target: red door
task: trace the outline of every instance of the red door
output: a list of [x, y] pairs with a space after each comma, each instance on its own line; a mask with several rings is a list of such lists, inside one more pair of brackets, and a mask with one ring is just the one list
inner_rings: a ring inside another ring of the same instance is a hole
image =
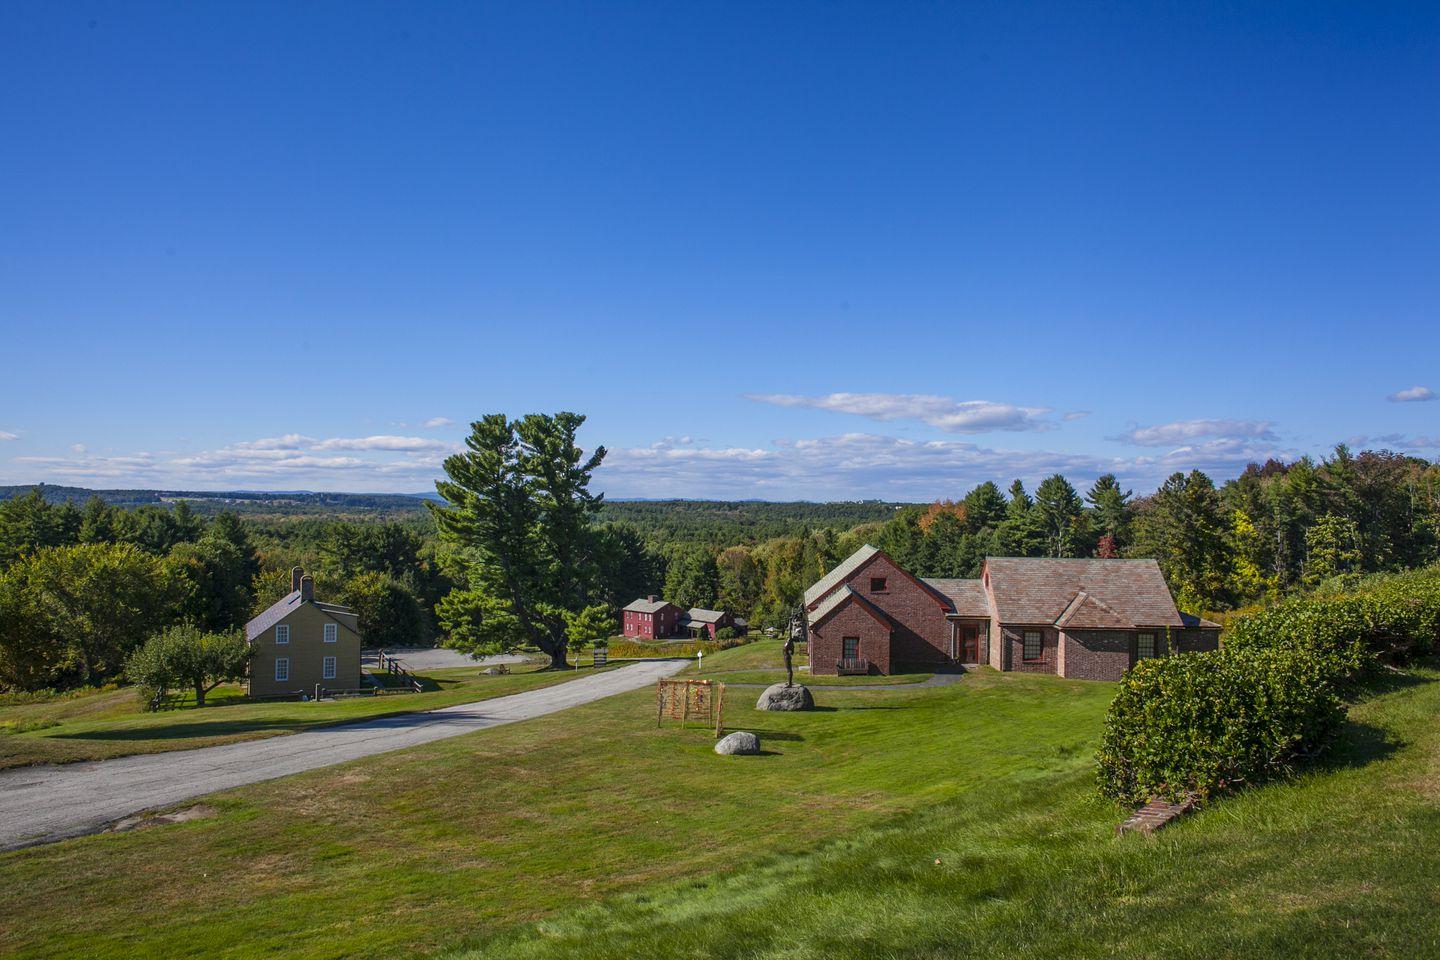
[[964, 663], [977, 663], [979, 659], [979, 627], [960, 625], [959, 630], [959, 662]]

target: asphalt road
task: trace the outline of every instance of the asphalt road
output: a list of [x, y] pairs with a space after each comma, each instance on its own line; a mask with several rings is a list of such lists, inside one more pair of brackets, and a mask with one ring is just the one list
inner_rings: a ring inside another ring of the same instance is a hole
[[[483, 667], [492, 665], [525, 663], [532, 658], [520, 655], [497, 655], [475, 658], [468, 654], [445, 648], [413, 648], [386, 648], [386, 653], [399, 660], [405, 667], [413, 672], [423, 672], [427, 670], [461, 667]], [[378, 669], [376, 651], [364, 651], [363, 664], [368, 669]]]
[[206, 794], [370, 756], [548, 714], [649, 685], [687, 665], [687, 660], [636, 663], [541, 689], [427, 712], [401, 715], [259, 740], [184, 751], [119, 758], [100, 762], [17, 768], [0, 772], [0, 851], [96, 832], [115, 821], [139, 812], [177, 804]]

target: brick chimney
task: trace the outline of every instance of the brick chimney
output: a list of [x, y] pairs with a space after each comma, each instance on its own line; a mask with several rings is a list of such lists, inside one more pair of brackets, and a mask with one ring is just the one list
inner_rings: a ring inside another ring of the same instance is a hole
[[295, 592], [301, 590], [301, 583], [303, 575], [303, 569], [299, 566], [294, 566], [291, 571], [291, 592]]
[[647, 601], [653, 603], [657, 600], [655, 595], [647, 595]]
[[314, 597], [314, 587], [313, 576], [305, 575], [300, 578], [300, 584], [301, 602], [313, 601]]

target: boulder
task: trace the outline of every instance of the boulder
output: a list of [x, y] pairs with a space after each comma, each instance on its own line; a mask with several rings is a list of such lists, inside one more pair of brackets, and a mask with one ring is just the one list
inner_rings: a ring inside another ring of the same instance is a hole
[[814, 705], [813, 697], [807, 687], [797, 684], [788, 687], [783, 683], [777, 683], [764, 690], [756, 704], [756, 709], [772, 711], [795, 711], [813, 709]]
[[759, 753], [760, 745], [758, 736], [752, 733], [740, 731], [725, 736], [715, 744], [715, 753], [722, 755], [754, 755]]

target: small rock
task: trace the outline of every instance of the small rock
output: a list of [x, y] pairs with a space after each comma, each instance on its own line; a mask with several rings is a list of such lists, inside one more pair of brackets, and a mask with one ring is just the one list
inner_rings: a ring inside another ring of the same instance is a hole
[[759, 753], [760, 743], [758, 736], [750, 732], [739, 731], [726, 736], [715, 744], [715, 753], [722, 755], [754, 755]]
[[755, 709], [773, 711], [796, 711], [814, 709], [814, 698], [807, 687], [797, 684], [788, 687], [783, 683], [777, 683], [767, 688], [761, 695]]

